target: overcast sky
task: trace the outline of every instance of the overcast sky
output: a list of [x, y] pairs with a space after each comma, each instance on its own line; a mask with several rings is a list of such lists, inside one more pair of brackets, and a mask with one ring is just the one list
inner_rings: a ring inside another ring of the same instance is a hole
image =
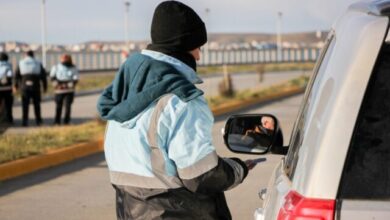
[[[324, 30], [329, 30], [333, 22], [346, 10], [349, 5], [358, 0], [191, 0], [181, 0], [186, 4], [193, 8], [201, 17], [205, 21], [208, 31], [212, 33], [218, 32], [259, 33], [274, 33], [276, 28], [277, 11], [283, 12], [283, 32], [294, 32]], [[124, 39], [124, 0], [46, 0], [47, 20], [47, 42], [63, 44], [76, 43], [93, 40], [109, 40], [118, 41]], [[0, 41], [19, 41], [39, 43], [41, 38], [41, 29], [40, 14], [41, 0], [0, 0]], [[151, 20], [154, 9], [161, 0], [131, 0], [129, 20], [129, 36], [131, 40], [149, 40], [149, 33]], [[205, 8], [209, 8], [210, 12], [207, 16]]]

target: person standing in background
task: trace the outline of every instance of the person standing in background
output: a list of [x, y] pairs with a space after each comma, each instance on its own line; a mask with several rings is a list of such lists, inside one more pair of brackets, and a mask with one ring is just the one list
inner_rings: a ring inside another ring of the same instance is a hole
[[6, 53], [2, 52], [1, 54], [0, 52], [0, 103], [3, 103], [3, 106], [5, 106], [5, 110], [6, 120], [7, 123], [12, 124], [13, 122], [12, 106], [13, 104], [12, 83], [12, 79], [13, 75], [12, 68], [11, 64], [8, 61], [8, 56]]
[[71, 106], [74, 100], [75, 88], [79, 78], [78, 75], [78, 71], [75, 65], [73, 64], [71, 56], [69, 54], [65, 54], [61, 56], [61, 62], [55, 66], [52, 67], [50, 74], [50, 78], [52, 82], [54, 88], [55, 96], [56, 108], [55, 119], [54, 123], [58, 125], [61, 124], [61, 120], [62, 110], [64, 102], [65, 102], [65, 114], [63, 122], [65, 124], [69, 124], [71, 117]]
[[19, 64], [15, 72], [15, 88], [20, 89], [22, 98], [22, 106], [23, 110], [22, 117], [22, 126], [28, 126], [28, 120], [29, 104], [31, 99], [33, 100], [34, 108], [35, 113], [36, 125], [41, 125], [43, 121], [42, 121], [40, 104], [41, 100], [41, 81], [43, 88], [43, 92], [47, 92], [47, 85], [46, 72], [44, 68], [41, 63], [34, 58], [34, 52], [30, 50], [25, 53], [25, 58], [19, 61]]

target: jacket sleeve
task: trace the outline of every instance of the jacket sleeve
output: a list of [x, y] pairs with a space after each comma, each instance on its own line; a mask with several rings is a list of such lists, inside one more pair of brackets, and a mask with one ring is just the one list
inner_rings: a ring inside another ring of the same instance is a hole
[[178, 175], [185, 187], [194, 192], [212, 193], [225, 191], [234, 187], [241, 183], [246, 176], [247, 172], [246, 165], [240, 160], [236, 158], [222, 158], [218, 156], [212, 143], [212, 137], [213, 117], [210, 110], [205, 102], [198, 100], [193, 100], [185, 104], [178, 117], [173, 129], [172, 135], [169, 142], [169, 156], [176, 164]]
[[75, 69], [74, 74], [72, 79], [76, 86], [77, 82], [78, 84], [79, 78], [79, 72], [77, 68], [75, 67], [74, 66], [74, 71]]
[[12, 86], [13, 84], [13, 74], [11, 65], [10, 65], [6, 72], [7, 82], [7, 86]]
[[53, 66], [51, 69], [49, 77], [51, 81], [56, 81], [57, 80], [56, 75], [56, 66]]
[[189, 179], [182, 179], [182, 183], [184, 184], [186, 188], [193, 192], [208, 193], [215, 193], [225, 191], [233, 188], [240, 184], [246, 177], [248, 173], [248, 169], [246, 167], [244, 162], [237, 158], [218, 158], [218, 165], [214, 168], [196, 177]]

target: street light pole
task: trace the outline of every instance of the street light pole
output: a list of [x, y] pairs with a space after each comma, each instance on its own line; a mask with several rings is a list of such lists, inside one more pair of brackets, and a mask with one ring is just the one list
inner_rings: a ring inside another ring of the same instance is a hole
[[[209, 53], [209, 44], [207, 41], [206, 44], [204, 46], [204, 62], [205, 60], [204, 64], [208, 65], [210, 60]], [[209, 22], [209, 16], [210, 10], [209, 8], [205, 8], [205, 20], [206, 26]], [[209, 39], [208, 40], [209, 42]]]
[[41, 3], [41, 37], [42, 43], [41, 41], [42, 57], [42, 63], [45, 68], [46, 66], [46, 5], [45, 7], [46, 0], [42, 0]]
[[128, 27], [129, 11], [130, 5], [131, 5], [130, 1], [126, 1], [124, 2], [125, 8], [125, 13], [124, 20], [125, 18], [124, 24], [125, 36], [125, 40], [126, 50], [130, 49], [129, 48], [129, 38], [128, 31], [129, 33]]
[[283, 14], [282, 12], [278, 12], [277, 23], [277, 60], [280, 61], [282, 56], [282, 36], [281, 32], [282, 26], [282, 18]]

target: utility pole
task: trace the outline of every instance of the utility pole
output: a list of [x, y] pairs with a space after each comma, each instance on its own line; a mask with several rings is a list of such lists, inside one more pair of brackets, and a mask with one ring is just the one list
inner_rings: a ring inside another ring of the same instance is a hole
[[128, 27], [129, 13], [129, 9], [131, 4], [130, 1], [124, 1], [125, 9], [124, 24], [124, 28], [125, 34], [124, 32], [125, 36], [124, 34], [125, 39], [123, 40], [125, 40], [126, 50], [129, 50], [129, 37], [128, 33], [129, 33]]
[[[210, 57], [209, 54], [209, 44], [207, 41], [206, 44], [204, 46], [204, 56], [205, 60], [204, 64], [209, 64]], [[205, 8], [205, 23], [208, 24], [209, 22], [209, 16], [210, 10], [209, 8]], [[208, 36], [207, 37], [208, 39]], [[209, 42], [209, 39], [208, 40]]]
[[281, 61], [282, 55], [282, 23], [282, 19], [283, 13], [279, 11], [277, 14], [277, 46], [277, 60], [280, 61]]
[[42, 58], [42, 63], [45, 68], [46, 68], [46, 5], [45, 7], [46, 0], [41, 0], [41, 40]]

